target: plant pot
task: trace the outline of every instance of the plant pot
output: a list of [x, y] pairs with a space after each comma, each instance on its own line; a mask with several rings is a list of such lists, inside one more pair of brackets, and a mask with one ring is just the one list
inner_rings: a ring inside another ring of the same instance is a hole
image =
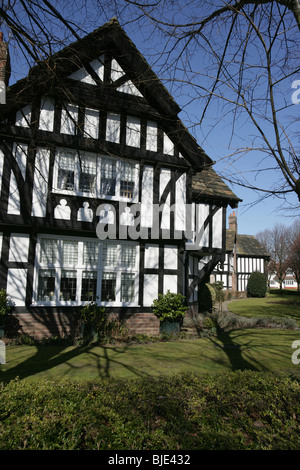
[[160, 324], [160, 334], [175, 334], [180, 332], [180, 326], [181, 326], [180, 322], [174, 322], [162, 321]]

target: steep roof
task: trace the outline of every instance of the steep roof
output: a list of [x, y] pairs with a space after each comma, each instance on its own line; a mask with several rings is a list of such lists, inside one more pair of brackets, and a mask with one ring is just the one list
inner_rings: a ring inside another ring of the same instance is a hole
[[[194, 137], [190, 134], [177, 115], [181, 110], [168, 91], [153, 71], [145, 59], [121, 27], [117, 19], [113, 18], [112, 20], [43, 61], [39, 63], [31, 69], [27, 77], [8, 88], [7, 93], [8, 108], [15, 106], [18, 99], [18, 106], [33, 101], [38, 93], [46, 93], [60, 85], [73, 73], [84, 67], [93, 75], [93, 71], [90, 65], [91, 61], [98, 59], [101, 53], [108, 52], [116, 59], [130, 80], [142, 95], [132, 97], [137, 105], [140, 105], [140, 110], [146, 104], [151, 107], [161, 118], [160, 124], [165, 132], [177, 146], [179, 150], [192, 167], [198, 170], [213, 164], [212, 160], [198, 144]], [[114, 84], [108, 80], [104, 83], [100, 83], [98, 78], [99, 93], [106, 95], [117, 96], [116, 86], [117, 80]]]
[[242, 201], [231, 191], [231, 190], [224, 182], [219, 175], [215, 172], [213, 168], [209, 167], [202, 171], [195, 174], [192, 179], [192, 185], [193, 199], [196, 201], [205, 201], [212, 202], [219, 199], [225, 200], [232, 208], [237, 207], [238, 203]]
[[[267, 258], [269, 255], [264, 249], [257, 239], [253, 235], [249, 235], [237, 234], [237, 254], [240, 256], [246, 256], [263, 257]], [[226, 232], [226, 251], [233, 251], [236, 233], [235, 230], [229, 230], [229, 228]]]

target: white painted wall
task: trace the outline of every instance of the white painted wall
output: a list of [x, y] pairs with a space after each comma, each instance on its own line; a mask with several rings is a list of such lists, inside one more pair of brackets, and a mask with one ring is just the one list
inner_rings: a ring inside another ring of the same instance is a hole
[[27, 270], [28, 269], [17, 269], [11, 268], [13, 269], [8, 269], [7, 282], [7, 293], [10, 298], [15, 306], [25, 306], [26, 294]]
[[27, 262], [28, 260], [29, 242], [29, 235], [27, 234], [16, 234], [12, 233], [10, 239], [10, 243], [9, 256], [8, 261], [13, 262]]
[[51, 132], [53, 132], [54, 123], [54, 119], [55, 103], [54, 99], [50, 97], [43, 97], [41, 101], [40, 110], [39, 125], [39, 129]]
[[34, 179], [32, 199], [32, 210], [31, 212], [32, 216], [41, 217], [46, 217], [47, 202], [48, 184], [48, 180], [50, 160], [50, 151], [46, 149], [38, 148], [36, 154], [34, 175]]

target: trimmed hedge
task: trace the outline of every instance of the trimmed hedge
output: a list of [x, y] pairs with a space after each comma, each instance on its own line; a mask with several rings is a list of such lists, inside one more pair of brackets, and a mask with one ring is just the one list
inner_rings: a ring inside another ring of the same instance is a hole
[[261, 298], [266, 296], [267, 290], [267, 278], [263, 273], [256, 271], [252, 273], [251, 272], [247, 285], [247, 293], [249, 297], [256, 297]]
[[300, 383], [289, 378], [251, 371], [236, 371], [218, 375], [188, 373], [172, 377], [146, 378], [138, 380], [109, 380], [97, 384], [85, 383], [38, 381], [34, 382], [15, 380], [0, 387], [0, 450], [155, 450], [159, 449], [196, 450], [206, 449], [213, 450], [298, 450], [300, 430]]
[[199, 293], [199, 312], [206, 313], [204, 312], [211, 313], [212, 313], [215, 305], [216, 299], [216, 293], [213, 287], [208, 283], [206, 283], [202, 288], [200, 292]]

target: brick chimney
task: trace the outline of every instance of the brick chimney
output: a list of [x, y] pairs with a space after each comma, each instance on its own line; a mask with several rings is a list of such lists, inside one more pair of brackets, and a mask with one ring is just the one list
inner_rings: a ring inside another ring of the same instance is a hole
[[10, 59], [9, 55], [8, 44], [4, 42], [3, 41], [3, 34], [4, 33], [0, 32], [0, 104], [6, 104], [6, 88], [8, 85], [11, 71], [10, 64]]
[[229, 230], [235, 230], [233, 231], [237, 232], [237, 218], [235, 212], [235, 211], [231, 214], [230, 215], [228, 221], [229, 219]]

